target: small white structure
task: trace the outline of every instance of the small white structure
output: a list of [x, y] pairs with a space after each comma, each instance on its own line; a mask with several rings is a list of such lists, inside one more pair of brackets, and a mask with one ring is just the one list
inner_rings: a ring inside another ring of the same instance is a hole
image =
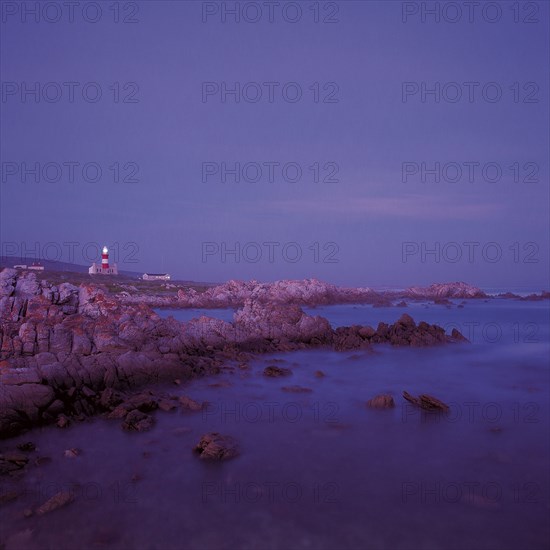
[[143, 280], [155, 281], [156, 280], [162, 280], [166, 281], [171, 280], [171, 276], [170, 275], [166, 273], [164, 274], [144, 273], [142, 277]]
[[100, 274], [103, 275], [118, 275], [118, 271], [117, 264], [110, 266], [109, 261], [109, 255], [108, 248], [104, 245], [102, 252], [102, 259], [101, 266], [94, 262], [89, 269], [89, 274], [92, 275]]
[[25, 264], [18, 264], [13, 266], [14, 269], [26, 269], [29, 267]]
[[30, 270], [40, 271], [44, 271], [44, 266], [39, 263], [32, 262], [34, 263], [26, 268]]

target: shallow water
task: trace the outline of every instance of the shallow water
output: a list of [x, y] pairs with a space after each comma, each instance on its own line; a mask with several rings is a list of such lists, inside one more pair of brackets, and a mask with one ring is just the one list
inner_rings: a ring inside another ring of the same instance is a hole
[[[63, 430], [53, 427], [34, 430], [9, 442], [35, 441], [39, 448], [35, 454], [53, 457], [52, 463], [31, 469], [18, 483], [27, 493], [2, 507], [2, 539], [9, 548], [218, 549], [332, 549], [336, 548], [379, 549], [540, 549], [549, 547], [549, 386], [549, 303], [503, 301], [468, 301], [463, 308], [416, 304], [408, 308], [375, 308], [364, 306], [331, 306], [315, 308], [309, 312], [327, 317], [333, 325], [393, 322], [405, 311], [418, 320], [468, 326], [475, 322], [472, 343], [425, 349], [376, 347], [374, 352], [304, 351], [260, 357], [246, 369], [165, 389], [174, 394], [183, 394], [211, 403], [204, 413], [157, 412], [155, 429], [145, 433], [123, 433], [117, 421], [97, 419]], [[204, 464], [190, 451], [204, 432], [217, 431], [238, 438], [242, 455], [222, 464]], [[402, 391], [432, 394], [452, 405], [448, 416], [419, 413], [400, 397]], [[37, 506], [63, 487], [74, 490], [75, 502], [44, 517], [23, 518], [23, 509]], [[381, 392], [393, 394], [397, 406], [392, 410], [369, 410], [364, 402]], [[292, 377], [269, 380], [260, 374], [268, 363], [292, 368]], [[285, 393], [282, 386], [297, 385], [311, 389], [311, 393]], [[63, 451], [74, 446], [83, 450], [78, 458], [64, 458]], [[326, 377], [314, 376], [319, 369]]]

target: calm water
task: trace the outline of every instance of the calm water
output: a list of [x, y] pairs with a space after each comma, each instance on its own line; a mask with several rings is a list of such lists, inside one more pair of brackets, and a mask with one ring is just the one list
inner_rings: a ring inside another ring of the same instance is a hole
[[[234, 549], [486, 549], [547, 549], [549, 540], [549, 343], [548, 303], [490, 302], [470, 301], [462, 308], [418, 304], [405, 309], [352, 306], [331, 306], [309, 310], [328, 318], [334, 325], [391, 323], [407, 310], [415, 319], [472, 329], [472, 344], [428, 349], [399, 349], [376, 347], [374, 352], [305, 351], [258, 358], [249, 368], [167, 389], [211, 403], [205, 413], [156, 413], [157, 424], [151, 432], [126, 434], [117, 422], [98, 419], [63, 430], [52, 427], [33, 431], [15, 440], [37, 442], [40, 455], [52, 456], [53, 462], [28, 472], [22, 483], [27, 492], [17, 500], [2, 507], [2, 542], [11, 537], [6, 548]], [[217, 431], [237, 437], [243, 450], [240, 457], [224, 464], [203, 464], [190, 451], [203, 432]], [[401, 391], [432, 394], [452, 405], [448, 417], [421, 414], [402, 401]], [[74, 489], [76, 502], [45, 517], [22, 518], [23, 509], [36, 506], [62, 487]], [[368, 410], [364, 402], [381, 391], [393, 394], [397, 405], [394, 410]], [[260, 372], [274, 362], [295, 372], [289, 379], [265, 379]], [[312, 389], [310, 394], [285, 393], [281, 388], [292, 384]], [[63, 458], [63, 450], [73, 447], [82, 448], [82, 455], [74, 459]], [[318, 369], [327, 375], [321, 379], [314, 374]]]

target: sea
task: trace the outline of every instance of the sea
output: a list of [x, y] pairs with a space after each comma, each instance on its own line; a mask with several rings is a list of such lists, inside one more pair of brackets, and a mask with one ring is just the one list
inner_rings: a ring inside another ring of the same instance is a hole
[[[244, 367], [162, 390], [209, 403], [202, 412], [155, 412], [155, 428], [142, 434], [122, 431], [120, 421], [97, 418], [62, 429], [52, 426], [33, 430], [1, 444], [1, 448], [30, 440], [38, 446], [33, 456], [49, 457], [52, 461], [30, 469], [20, 480], [0, 480], [2, 492], [21, 491], [19, 498], [1, 505], [1, 542], [6, 550], [88, 548], [158, 550], [180, 549], [309, 550], [360, 549], [448, 550], [547, 549], [550, 543], [550, 318], [549, 301], [479, 300], [453, 300], [449, 306], [417, 301], [406, 307], [377, 308], [365, 305], [339, 305], [305, 308], [306, 313], [326, 317], [333, 326], [390, 324], [406, 312], [414, 318], [443, 326], [448, 332], [457, 327], [471, 342], [427, 348], [400, 348], [382, 345], [366, 350], [340, 352], [318, 349], [259, 356]], [[203, 433], [217, 432], [237, 439], [241, 454], [230, 461], [212, 464], [202, 461], [192, 451]], [[422, 411], [401, 397], [404, 390], [413, 395], [429, 394], [450, 405], [447, 414]], [[75, 493], [73, 503], [43, 516], [28, 513], [61, 489]], [[158, 314], [186, 321], [203, 315], [232, 320], [233, 310], [158, 310]], [[395, 407], [382, 410], [369, 408], [366, 401], [379, 394], [393, 395]], [[292, 370], [290, 377], [266, 378], [262, 370], [272, 364]], [[72, 459], [63, 455], [71, 447], [81, 452]]]

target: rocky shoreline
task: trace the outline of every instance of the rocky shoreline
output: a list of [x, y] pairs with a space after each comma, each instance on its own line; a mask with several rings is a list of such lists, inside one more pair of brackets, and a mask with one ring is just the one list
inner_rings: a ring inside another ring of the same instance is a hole
[[74, 285], [63, 283], [58, 286], [37, 279], [35, 275], [4, 268], [0, 276], [0, 437], [10, 436], [37, 425], [58, 422], [63, 418], [89, 416], [109, 409], [108, 396], [112, 390], [124, 391], [164, 382], [182, 381], [232, 368], [249, 360], [253, 354], [322, 347], [339, 351], [368, 348], [377, 344], [404, 346], [429, 346], [467, 340], [455, 329], [450, 336], [440, 327], [422, 322], [417, 323], [405, 313], [394, 325], [379, 323], [378, 327], [358, 326], [333, 328], [324, 317], [306, 315], [298, 304], [241, 296], [246, 299], [231, 323], [203, 316], [186, 323], [161, 318], [145, 303], [133, 303], [90, 284]]
[[139, 304], [146, 303], [152, 307], [165, 308], [241, 308], [247, 301], [251, 300], [257, 303], [311, 306], [342, 304], [371, 304], [377, 306], [392, 306], [393, 302], [407, 300], [431, 300], [488, 298], [489, 296], [479, 289], [463, 282], [436, 284], [425, 287], [411, 287], [402, 291], [379, 291], [369, 288], [350, 288], [340, 287], [314, 279], [284, 280], [271, 283], [262, 283], [255, 281], [238, 281], [232, 280], [220, 285], [209, 288], [202, 292], [198, 292], [194, 289], [180, 289], [172, 295], [146, 295], [121, 292], [121, 300], [127, 304]]

